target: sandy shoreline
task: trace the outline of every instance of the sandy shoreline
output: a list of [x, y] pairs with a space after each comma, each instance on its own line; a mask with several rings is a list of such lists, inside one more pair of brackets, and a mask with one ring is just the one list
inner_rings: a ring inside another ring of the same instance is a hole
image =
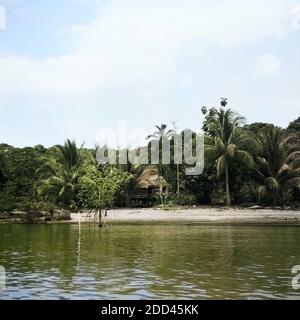
[[[300, 211], [290, 210], [256, 209], [226, 208], [201, 208], [185, 208], [177, 210], [168, 210], [168, 211], [155, 208], [127, 209], [115, 209], [108, 211], [107, 217], [103, 217], [103, 222], [115, 224], [152, 224], [156, 223], [161, 224], [170, 224], [174, 223], [191, 224], [282, 224], [287, 224], [300, 225]], [[88, 222], [93, 220], [93, 216], [89, 216], [87, 212], [82, 212], [80, 219], [82, 223]], [[78, 214], [76, 213], [71, 214], [72, 223], [78, 223]]]

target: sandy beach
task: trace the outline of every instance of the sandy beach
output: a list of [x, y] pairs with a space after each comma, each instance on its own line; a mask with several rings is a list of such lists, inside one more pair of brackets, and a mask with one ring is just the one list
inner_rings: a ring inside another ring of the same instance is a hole
[[[279, 225], [286, 224], [300, 225], [300, 211], [290, 210], [258, 209], [226, 208], [218, 208], [199, 207], [195, 208], [186, 208], [175, 210], [163, 210], [155, 208], [121, 209], [117, 209], [109, 210], [106, 217], [102, 218], [104, 223], [120, 224], [124, 223], [133, 224], [151, 224], [155, 223], [166, 224], [174, 223], [191, 224], [281, 224]], [[83, 223], [88, 222], [93, 220], [93, 215], [89, 215], [86, 211], [80, 214], [80, 221]], [[71, 215], [73, 223], [78, 223], [79, 214], [75, 213]]]

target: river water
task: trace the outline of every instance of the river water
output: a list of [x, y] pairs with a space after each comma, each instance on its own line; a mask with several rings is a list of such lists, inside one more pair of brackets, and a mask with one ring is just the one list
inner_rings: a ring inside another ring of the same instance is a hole
[[300, 265], [300, 227], [284, 226], [191, 226], [169, 225], [111, 225], [100, 229], [94, 226], [82, 225], [80, 235], [78, 225], [21, 225], [1, 224], [0, 229], [0, 263], [6, 270], [6, 287], [0, 291], [0, 299], [300, 299], [300, 290], [292, 286], [292, 268], [296, 265]]

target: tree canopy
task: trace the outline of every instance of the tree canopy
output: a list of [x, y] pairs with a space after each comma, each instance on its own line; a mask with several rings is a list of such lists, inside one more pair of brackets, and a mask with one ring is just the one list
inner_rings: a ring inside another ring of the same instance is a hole
[[[299, 118], [291, 122], [285, 130], [268, 123], [256, 123], [245, 125], [245, 119], [230, 109], [228, 100], [222, 99], [220, 108], [203, 107], [204, 120], [203, 127], [205, 134], [205, 169], [201, 176], [185, 176], [186, 164], [176, 165], [174, 161], [174, 132], [164, 124], [156, 127], [154, 133], [147, 138], [156, 141], [161, 147], [161, 139], [170, 140], [171, 152], [171, 165], [164, 165], [160, 162], [155, 165], [160, 179], [167, 185], [168, 202], [182, 204], [246, 204], [299, 205], [300, 197], [300, 149]], [[40, 145], [34, 147], [18, 148], [5, 144], [0, 144], [0, 212], [11, 212], [16, 209], [26, 210], [32, 206], [45, 210], [55, 207], [71, 210], [86, 209], [101, 210], [124, 205], [129, 206], [134, 204], [131, 200], [139, 191], [138, 178], [148, 165], [99, 165], [95, 158], [95, 150], [86, 148], [67, 138], [64, 144], [46, 148]], [[193, 138], [197, 134], [190, 130], [190, 134]], [[157, 197], [158, 204], [161, 197]], [[161, 195], [161, 190], [156, 191]]]

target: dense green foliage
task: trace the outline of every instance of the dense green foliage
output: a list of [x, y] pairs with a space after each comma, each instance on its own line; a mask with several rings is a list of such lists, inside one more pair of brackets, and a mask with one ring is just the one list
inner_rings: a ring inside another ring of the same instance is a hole
[[203, 128], [207, 133], [210, 140], [205, 149], [208, 159], [211, 158], [216, 162], [216, 173], [218, 180], [222, 174], [225, 174], [226, 199], [226, 205], [231, 205], [231, 201], [229, 181], [229, 167], [236, 162], [249, 167], [252, 167], [254, 163], [251, 154], [242, 148], [247, 146], [247, 142], [250, 138], [249, 135], [245, 134], [239, 127], [243, 118], [233, 112], [234, 111], [221, 109], [219, 110], [211, 109], [208, 115], [206, 116]]
[[286, 137], [279, 128], [273, 126], [266, 128], [258, 135], [257, 139], [258, 145], [255, 156], [256, 165], [254, 171], [256, 179], [261, 183], [261, 185], [258, 190], [259, 200], [266, 198], [272, 203], [276, 203], [282, 205], [293, 200], [298, 191], [300, 183], [300, 151], [299, 136], [295, 134], [290, 134]]
[[290, 123], [287, 129], [290, 131], [293, 131], [300, 132], [300, 117]]
[[123, 191], [125, 187], [130, 181], [132, 177], [130, 173], [124, 171], [116, 167], [110, 166], [105, 166], [99, 167], [92, 164], [86, 166], [84, 170], [84, 174], [80, 180], [80, 187], [79, 196], [81, 203], [84, 208], [100, 210], [111, 208], [114, 206], [117, 196]]
[[[202, 111], [205, 117], [203, 127], [205, 134], [205, 169], [201, 176], [185, 176], [186, 165], [174, 163], [174, 130], [168, 130], [167, 125], [156, 126], [155, 132], [148, 137], [149, 143], [153, 140], [158, 141], [160, 148], [162, 138], [170, 140], [171, 150], [171, 165], [158, 164], [159, 181], [163, 181], [163, 188], [158, 188], [158, 203], [163, 196], [170, 202], [179, 204], [248, 205], [258, 204], [299, 206], [300, 182], [300, 133], [299, 118], [289, 124], [288, 128], [282, 129], [266, 123], [255, 123], [245, 126], [243, 117], [227, 108], [227, 101], [223, 100], [219, 109], [203, 107]], [[0, 212], [11, 212], [16, 209], [28, 211], [35, 210], [52, 211], [56, 208], [75, 210], [83, 208], [101, 210], [117, 206], [131, 206], [131, 198], [138, 189], [136, 180], [146, 166], [122, 165], [98, 165], [95, 159], [95, 150], [78, 147], [74, 141], [66, 140], [65, 144], [47, 148], [40, 145], [33, 147], [17, 148], [4, 144], [0, 144]], [[167, 194], [163, 195], [162, 190], [166, 190]], [[195, 133], [189, 131], [193, 138]]]
[[40, 198], [44, 201], [48, 201], [75, 209], [77, 208], [78, 202], [77, 193], [78, 195], [80, 173], [82, 170], [83, 165], [82, 146], [78, 150], [75, 141], [67, 140], [63, 146], [55, 146], [52, 157], [44, 159], [44, 165], [37, 169], [36, 174], [38, 177], [38, 181], [36, 189], [37, 195]]

